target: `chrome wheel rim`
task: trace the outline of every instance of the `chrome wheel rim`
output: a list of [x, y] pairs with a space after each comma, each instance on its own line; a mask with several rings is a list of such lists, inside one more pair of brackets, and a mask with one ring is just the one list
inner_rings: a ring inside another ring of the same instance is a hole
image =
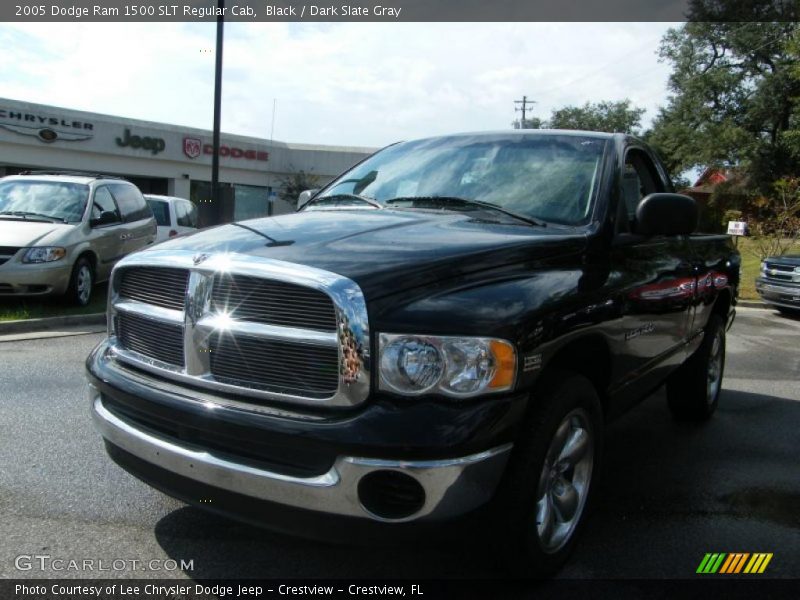
[[715, 400], [720, 388], [722, 373], [723, 344], [722, 337], [722, 332], [718, 330], [715, 334], [712, 344], [708, 362], [707, 385], [707, 401], [710, 405]]
[[572, 411], [563, 419], [551, 441], [544, 463], [538, 486], [536, 507], [537, 533], [543, 550], [548, 553], [557, 552], [570, 540], [580, 520], [588, 495], [594, 460], [594, 440], [589, 418], [585, 410], [580, 408]]
[[81, 304], [87, 304], [90, 297], [92, 285], [92, 278], [91, 271], [88, 266], [82, 264], [77, 274], [76, 286], [78, 298]]

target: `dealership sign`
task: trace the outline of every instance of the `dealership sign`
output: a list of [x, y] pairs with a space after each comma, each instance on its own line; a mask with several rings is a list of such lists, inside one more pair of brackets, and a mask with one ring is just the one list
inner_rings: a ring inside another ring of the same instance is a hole
[[67, 118], [57, 117], [45, 114], [31, 113], [12, 109], [0, 108], [0, 127], [19, 134], [32, 136], [46, 143], [51, 143], [57, 140], [72, 141], [82, 141], [91, 139], [94, 134], [94, 124]]
[[[219, 156], [237, 159], [268, 161], [269, 152], [250, 149], [244, 149], [234, 146], [221, 144], [219, 148]], [[183, 151], [186, 156], [193, 159], [199, 157], [201, 154], [208, 155], [213, 155], [213, 144], [203, 143], [201, 139], [189, 137], [185, 137], [183, 141]]]
[[129, 128], [125, 128], [123, 136], [115, 138], [116, 144], [121, 147], [128, 147], [136, 149], [141, 149], [148, 150], [154, 155], [163, 151], [166, 146], [165, 140], [160, 138], [136, 135], [132, 135]]

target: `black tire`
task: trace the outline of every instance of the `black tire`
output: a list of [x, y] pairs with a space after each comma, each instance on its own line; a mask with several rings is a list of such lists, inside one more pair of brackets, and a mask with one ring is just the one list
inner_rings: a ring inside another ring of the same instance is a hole
[[793, 308], [781, 306], [774, 306], [782, 315], [796, 318], [800, 317], [800, 308]]
[[[589, 380], [578, 374], [566, 371], [550, 373], [531, 396], [531, 402], [535, 403], [523, 422], [507, 469], [493, 504], [492, 536], [505, 567], [510, 567], [514, 575], [520, 577], [546, 577], [556, 572], [570, 555], [590, 507], [602, 453], [603, 439], [603, 415], [597, 392]], [[565, 456], [567, 446], [562, 447], [557, 436], [567, 422], [566, 440], [580, 438], [578, 430], [583, 428], [586, 443], [584, 457], [566, 470], [556, 455]], [[549, 503], [553, 522], [553, 533], [548, 541], [542, 508]], [[578, 496], [573, 502], [563, 502], [571, 496], [563, 482], [569, 483]], [[558, 509], [565, 504], [574, 506], [572, 517], [567, 521], [567, 514]], [[559, 502], [547, 500], [557, 496], [561, 498]]]
[[71, 275], [69, 285], [65, 294], [65, 300], [70, 304], [81, 306], [87, 306], [91, 300], [94, 281], [94, 272], [91, 262], [85, 257], [79, 257], [74, 266]]
[[721, 391], [725, 362], [725, 321], [719, 315], [713, 314], [706, 325], [702, 343], [692, 356], [668, 378], [666, 388], [668, 404], [673, 417], [680, 421], [703, 421], [708, 419], [715, 413]]

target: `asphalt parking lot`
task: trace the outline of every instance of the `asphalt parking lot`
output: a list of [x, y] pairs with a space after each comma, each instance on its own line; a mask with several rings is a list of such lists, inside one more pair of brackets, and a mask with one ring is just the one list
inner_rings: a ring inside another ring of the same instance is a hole
[[[420, 541], [412, 547], [331, 546], [256, 530], [186, 506], [155, 491], [131, 477], [107, 459], [89, 418], [83, 375], [83, 360], [101, 333], [0, 342], [0, 457], [0, 577], [176, 577], [180, 578], [289, 577], [452, 578], [505, 576], [502, 568], [473, 547], [449, 547]], [[706, 552], [774, 552], [767, 574], [775, 578], [800, 576], [800, 459], [800, 322], [766, 310], [742, 309], [729, 337], [724, 391], [716, 417], [705, 425], [675, 424], [669, 417], [661, 390], [609, 428], [605, 459], [595, 511], [574, 556], [559, 576], [569, 578], [691, 578]], [[67, 559], [193, 560], [193, 570], [108, 572], [17, 570], [17, 556], [38, 554]]]

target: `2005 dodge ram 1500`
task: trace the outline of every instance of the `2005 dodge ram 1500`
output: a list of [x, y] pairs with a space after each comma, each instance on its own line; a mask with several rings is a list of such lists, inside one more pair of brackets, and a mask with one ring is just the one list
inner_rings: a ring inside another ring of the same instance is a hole
[[642, 142], [626, 135], [555, 131], [526, 131], [456, 135], [395, 144], [379, 151], [316, 193], [296, 214], [229, 224], [170, 241], [123, 259], [114, 270], [109, 291], [108, 337], [87, 358], [91, 413], [113, 460], [142, 480], [184, 501], [255, 523], [309, 535], [348, 535], [355, 527], [392, 533], [447, 530], [449, 525], [480, 522], [527, 574], [549, 574], [566, 559], [586, 513], [602, 454], [604, 425], [666, 381], [668, 404], [676, 419], [708, 419], [718, 405], [725, 359], [725, 335], [735, 313], [740, 259], [727, 236], [693, 234], [698, 213], [692, 198], [674, 194], [662, 164]]

